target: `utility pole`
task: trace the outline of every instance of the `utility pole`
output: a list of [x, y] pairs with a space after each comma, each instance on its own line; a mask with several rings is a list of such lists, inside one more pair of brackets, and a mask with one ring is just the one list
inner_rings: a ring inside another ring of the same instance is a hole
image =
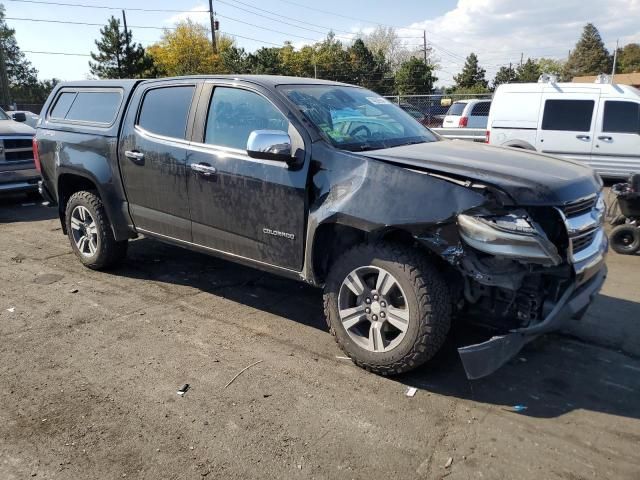
[[523, 61], [523, 51], [521, 54], [520, 63], [520, 67], [522, 67]]
[[619, 46], [619, 39], [617, 39], [616, 43], [616, 47], [614, 52], [613, 63], [612, 71], [610, 79], [610, 83], [613, 84], [614, 82], [614, 78], [616, 70], [617, 55]]
[[124, 29], [125, 33], [125, 59], [124, 63], [126, 76], [129, 76], [128, 68], [128, 64], [130, 53], [130, 41], [129, 34], [127, 26], [126, 14], [124, 8], [122, 11]]
[[0, 42], [0, 101], [3, 106], [8, 106], [10, 101], [9, 94], [9, 86], [4, 50], [4, 43]]
[[209, 0], [209, 9], [210, 21], [212, 40], [212, 45], [213, 53], [216, 54], [217, 52], [216, 36], [215, 29], [215, 24], [213, 6], [213, 0]]
[[427, 45], [426, 34], [426, 30], [423, 30], [423, 49], [424, 59], [424, 63], [427, 64]]

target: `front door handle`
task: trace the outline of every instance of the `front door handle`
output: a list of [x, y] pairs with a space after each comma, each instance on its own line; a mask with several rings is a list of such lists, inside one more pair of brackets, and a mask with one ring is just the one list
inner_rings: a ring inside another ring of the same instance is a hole
[[212, 175], [216, 173], [216, 168], [211, 166], [211, 165], [204, 163], [192, 163], [190, 166], [192, 170], [203, 175], [204, 176], [208, 176]]
[[600, 140], [607, 141], [611, 141], [614, 139], [610, 136], [598, 136], [599, 141]]
[[143, 153], [136, 150], [129, 150], [125, 151], [125, 156], [132, 161], [137, 164], [142, 164], [144, 161], [144, 155]]
[[580, 140], [590, 140], [590, 136], [588, 135], [576, 135], [576, 138]]

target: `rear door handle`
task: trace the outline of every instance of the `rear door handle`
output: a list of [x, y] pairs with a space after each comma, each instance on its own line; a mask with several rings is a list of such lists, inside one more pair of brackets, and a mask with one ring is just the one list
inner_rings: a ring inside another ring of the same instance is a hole
[[190, 166], [192, 170], [203, 175], [204, 176], [209, 176], [216, 173], [217, 172], [216, 168], [208, 164], [204, 163], [192, 163]]
[[611, 141], [614, 139], [610, 136], [598, 136], [599, 141], [600, 140], [607, 141]]
[[590, 136], [588, 135], [576, 135], [576, 138], [580, 140], [589, 140], [590, 138]]
[[125, 152], [125, 156], [129, 159], [133, 161], [134, 163], [141, 164], [144, 162], [144, 154], [141, 152], [134, 150], [128, 150], [126, 151]]

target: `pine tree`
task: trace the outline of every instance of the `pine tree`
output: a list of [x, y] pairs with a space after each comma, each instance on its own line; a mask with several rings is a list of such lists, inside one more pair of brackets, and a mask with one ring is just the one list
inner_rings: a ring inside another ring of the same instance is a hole
[[493, 82], [493, 89], [497, 88], [499, 85], [516, 81], [517, 76], [514, 68], [510, 65], [509, 67], [505, 66], [500, 67], [495, 76]]
[[471, 53], [466, 59], [465, 64], [460, 75], [454, 76], [454, 80], [456, 83], [456, 90], [461, 89], [487, 89], [488, 83], [485, 78], [486, 71], [479, 66], [478, 58], [475, 53]]
[[89, 63], [91, 73], [102, 79], [121, 78], [139, 78], [152, 75], [153, 61], [146, 53], [144, 48], [140, 45], [131, 41], [132, 35], [131, 31], [120, 31], [120, 20], [112, 16], [105, 27], [101, 28], [101, 39], [95, 41], [98, 53], [91, 52], [91, 56], [94, 61]]
[[518, 66], [517, 71], [517, 81], [521, 83], [526, 83], [537, 82], [541, 74], [539, 65], [535, 61], [530, 58], [523, 64]]
[[422, 60], [423, 59], [413, 58], [402, 63], [396, 73], [395, 78], [396, 87], [398, 94], [402, 95], [411, 94], [429, 94], [433, 92], [433, 87], [437, 79], [433, 74], [433, 67]]
[[580, 39], [571, 53], [566, 64], [566, 73], [569, 78], [585, 75], [597, 75], [601, 73], [607, 73], [611, 71], [612, 63], [612, 59], [609, 53], [605, 47], [597, 28], [589, 22], [584, 28], [583, 32]]

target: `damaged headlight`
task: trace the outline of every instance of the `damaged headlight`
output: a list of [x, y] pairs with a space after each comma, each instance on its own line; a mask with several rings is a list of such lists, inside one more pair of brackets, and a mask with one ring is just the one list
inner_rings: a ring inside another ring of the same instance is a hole
[[546, 237], [528, 218], [524, 211], [518, 211], [506, 215], [496, 216], [474, 216], [463, 214], [458, 215], [458, 223], [462, 239], [470, 246], [482, 252], [497, 256], [512, 258], [518, 260], [546, 265], [556, 265], [560, 263], [561, 259], [556, 248]]

